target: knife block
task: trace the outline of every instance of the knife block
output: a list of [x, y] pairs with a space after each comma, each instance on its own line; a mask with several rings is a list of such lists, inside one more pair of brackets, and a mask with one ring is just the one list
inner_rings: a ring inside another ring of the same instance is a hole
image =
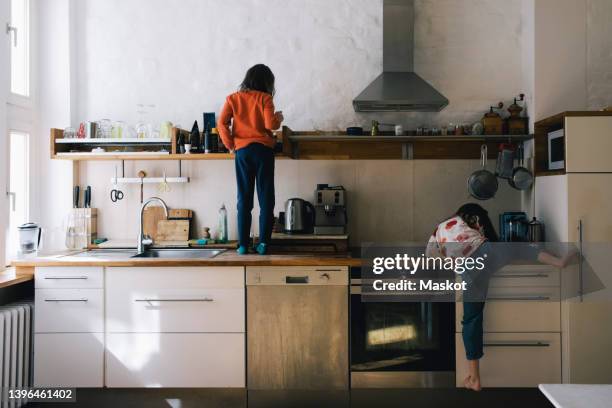
[[[87, 248], [97, 237], [97, 220], [98, 216], [96, 208], [72, 208], [70, 216], [70, 220], [68, 224], [67, 239], [67, 247], [75, 249]], [[71, 237], [71, 241], [69, 246], [68, 237]]]

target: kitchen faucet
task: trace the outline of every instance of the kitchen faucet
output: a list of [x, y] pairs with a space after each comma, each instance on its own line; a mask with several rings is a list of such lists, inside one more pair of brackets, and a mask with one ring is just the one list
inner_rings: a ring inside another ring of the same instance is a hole
[[165, 202], [161, 198], [155, 197], [151, 197], [142, 204], [140, 212], [139, 227], [138, 241], [137, 248], [138, 255], [144, 253], [146, 245], [151, 245], [153, 242], [152, 236], [144, 235], [143, 226], [144, 210], [150, 203], [155, 202], [159, 202], [164, 209], [166, 218], [168, 218], [169, 213], [168, 208]]

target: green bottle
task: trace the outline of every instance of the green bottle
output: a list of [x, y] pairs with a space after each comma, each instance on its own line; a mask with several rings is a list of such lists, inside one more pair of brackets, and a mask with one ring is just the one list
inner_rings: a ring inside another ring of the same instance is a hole
[[223, 243], [228, 243], [228, 229], [227, 216], [227, 212], [226, 208], [223, 203], [219, 211], [218, 238], [218, 242]]

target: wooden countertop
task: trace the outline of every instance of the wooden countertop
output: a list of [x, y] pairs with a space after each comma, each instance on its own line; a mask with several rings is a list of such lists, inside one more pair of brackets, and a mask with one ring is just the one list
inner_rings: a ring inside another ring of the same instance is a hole
[[130, 258], [124, 259], [93, 257], [79, 257], [69, 256], [75, 252], [58, 253], [13, 261], [11, 265], [17, 269], [45, 266], [117, 266], [121, 267], [160, 266], [339, 266], [361, 266], [361, 260], [346, 254], [305, 254], [261, 255], [256, 254], [238, 255], [232, 250], [223, 253], [213, 258], [193, 259]]
[[3, 288], [19, 284], [25, 282], [30, 281], [34, 279], [34, 272], [33, 268], [29, 267], [24, 267], [22, 268], [10, 268], [4, 271], [0, 272], [0, 288]]

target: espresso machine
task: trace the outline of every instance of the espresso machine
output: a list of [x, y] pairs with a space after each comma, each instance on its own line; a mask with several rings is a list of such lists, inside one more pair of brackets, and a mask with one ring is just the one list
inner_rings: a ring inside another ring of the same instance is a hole
[[348, 221], [346, 206], [346, 191], [343, 186], [330, 186], [327, 184], [318, 184], [315, 193], [314, 206], [315, 210], [314, 235], [341, 235], [346, 234], [346, 228]]

